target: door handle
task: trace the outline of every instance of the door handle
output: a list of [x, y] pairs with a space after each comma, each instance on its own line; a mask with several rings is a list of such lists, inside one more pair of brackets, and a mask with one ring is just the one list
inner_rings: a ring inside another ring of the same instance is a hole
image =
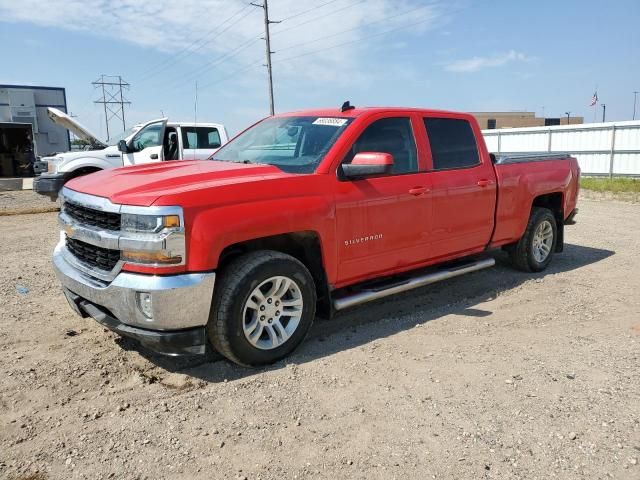
[[150, 154], [150, 159], [158, 159], [158, 154], [152, 153], [154, 154]]
[[426, 187], [414, 187], [409, 190], [409, 192], [411, 195], [418, 196], [426, 193], [430, 190]]
[[483, 179], [477, 182], [477, 185], [481, 187], [485, 187], [493, 184], [493, 180]]

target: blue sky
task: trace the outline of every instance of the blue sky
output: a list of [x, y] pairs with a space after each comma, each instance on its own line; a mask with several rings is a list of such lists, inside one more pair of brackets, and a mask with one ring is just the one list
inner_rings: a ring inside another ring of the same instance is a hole
[[[348, 98], [355, 105], [404, 105], [469, 111], [530, 110], [549, 116], [561, 116], [567, 111], [593, 122], [595, 109], [587, 106], [597, 85], [600, 101], [607, 104], [607, 120], [631, 120], [634, 90], [640, 90], [640, 2], [634, 0], [609, 2], [593, 1], [492, 1], [452, 0], [443, 2], [420, 0], [270, 0], [270, 18], [287, 20], [272, 27], [276, 112], [340, 104]], [[65, 86], [70, 110], [99, 136], [106, 136], [102, 110], [91, 102], [100, 96], [91, 84], [101, 73], [120, 75], [132, 85], [126, 95], [133, 104], [125, 110], [128, 125], [166, 115], [175, 120], [194, 118], [195, 84], [199, 84], [197, 120], [225, 123], [232, 134], [268, 113], [266, 69], [260, 65], [264, 58], [262, 11], [241, 0], [196, 0], [142, 2], [138, 0], [0, 0], [0, 43], [3, 53], [0, 83]]]

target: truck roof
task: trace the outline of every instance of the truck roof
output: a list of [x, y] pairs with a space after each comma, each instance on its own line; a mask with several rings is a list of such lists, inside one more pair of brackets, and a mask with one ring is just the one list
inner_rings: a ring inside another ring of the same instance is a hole
[[278, 114], [275, 116], [323, 116], [353, 118], [365, 114], [388, 113], [411, 113], [413, 112], [423, 114], [440, 114], [462, 116], [468, 116], [468, 113], [434, 109], [407, 107], [383, 107], [376, 106], [372, 107], [355, 107], [342, 112], [340, 107], [303, 110]]
[[195, 122], [169, 121], [166, 126], [180, 126], [191, 127], [195, 126], [200, 127], [211, 127], [222, 128], [225, 126], [219, 123], [201, 122]]

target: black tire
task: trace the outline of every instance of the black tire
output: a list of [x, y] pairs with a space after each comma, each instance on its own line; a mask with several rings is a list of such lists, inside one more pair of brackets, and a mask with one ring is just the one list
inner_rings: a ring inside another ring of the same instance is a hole
[[[221, 273], [215, 287], [212, 307], [207, 327], [208, 337], [214, 348], [228, 359], [238, 364], [246, 366], [257, 366], [272, 363], [290, 354], [304, 339], [315, 317], [316, 299], [316, 291], [313, 279], [306, 266], [293, 257], [276, 251], [262, 250], [245, 254], [231, 262]], [[294, 281], [300, 290], [303, 302], [302, 314], [297, 327], [290, 337], [279, 346], [269, 350], [260, 349], [250, 343], [243, 330], [243, 318], [244, 306], [252, 292], [263, 282], [275, 276], [284, 276]]]
[[[518, 269], [527, 272], [539, 272], [544, 270], [550, 263], [555, 250], [557, 239], [557, 225], [556, 220], [553, 214], [549, 209], [538, 207], [533, 207], [528, 224], [524, 233], [520, 240], [516, 244], [510, 245], [507, 249], [512, 265]], [[534, 241], [535, 233], [540, 225], [545, 221], [550, 223], [552, 228], [552, 243], [549, 253], [543, 261], [538, 261], [534, 254]]]

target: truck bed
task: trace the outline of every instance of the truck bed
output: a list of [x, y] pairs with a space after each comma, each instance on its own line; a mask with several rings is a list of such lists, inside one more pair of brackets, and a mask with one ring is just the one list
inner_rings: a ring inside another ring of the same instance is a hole
[[578, 183], [579, 168], [575, 158], [568, 155], [524, 155], [497, 158], [494, 166], [496, 174], [498, 187], [496, 215], [496, 225], [492, 241], [493, 246], [501, 245], [515, 241], [523, 234], [528, 218], [521, 212], [531, 210], [531, 199], [544, 195], [557, 195], [562, 196], [563, 214], [563, 220], [567, 218], [576, 207], [576, 203]]

